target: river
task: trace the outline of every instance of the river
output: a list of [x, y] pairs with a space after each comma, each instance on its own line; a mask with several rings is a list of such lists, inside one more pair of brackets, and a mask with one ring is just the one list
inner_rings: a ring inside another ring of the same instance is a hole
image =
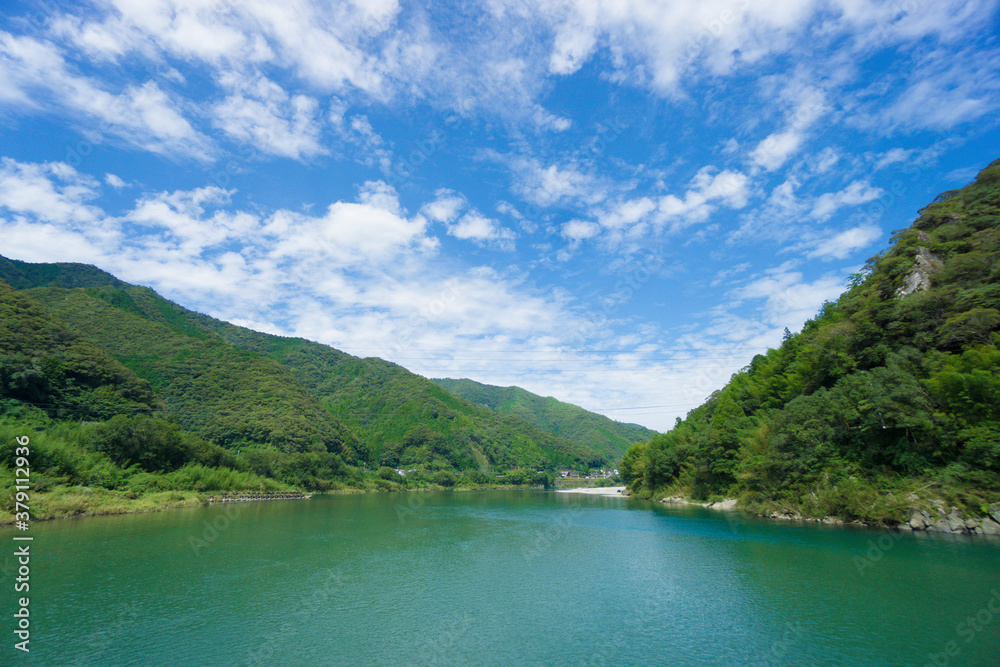
[[[52, 521], [31, 526], [30, 654], [13, 650], [15, 597], [8, 555], [3, 561], [9, 602], [3, 664], [79, 665], [441, 665], [995, 665], [1000, 663], [1000, 541], [774, 521], [696, 507], [670, 507], [637, 500], [537, 491], [491, 491], [321, 496], [309, 500], [229, 504], [145, 514]], [[11, 546], [13, 531], [5, 528], [0, 537]]]

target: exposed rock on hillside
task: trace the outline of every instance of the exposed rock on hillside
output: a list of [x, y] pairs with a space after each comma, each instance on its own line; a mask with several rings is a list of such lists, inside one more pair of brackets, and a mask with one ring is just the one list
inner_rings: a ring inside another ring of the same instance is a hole
[[941, 271], [944, 267], [944, 263], [941, 257], [931, 252], [925, 246], [918, 246], [913, 269], [904, 279], [904, 283], [895, 293], [899, 299], [913, 293], [929, 289], [931, 285], [930, 276]]

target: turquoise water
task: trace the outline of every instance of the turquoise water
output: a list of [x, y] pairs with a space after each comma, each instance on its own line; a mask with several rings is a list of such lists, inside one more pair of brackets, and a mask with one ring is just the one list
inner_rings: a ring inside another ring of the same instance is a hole
[[[148, 514], [36, 523], [32, 528], [30, 655], [0, 647], [0, 663], [111, 665], [536, 664], [559, 665], [1000, 665], [1000, 542], [943, 536], [901, 534], [765, 520], [698, 508], [672, 508], [636, 500], [529, 491], [320, 496], [311, 500], [234, 504]], [[7, 593], [8, 630], [14, 630], [13, 576]], [[13, 531], [5, 530], [0, 536], [10, 546]]]

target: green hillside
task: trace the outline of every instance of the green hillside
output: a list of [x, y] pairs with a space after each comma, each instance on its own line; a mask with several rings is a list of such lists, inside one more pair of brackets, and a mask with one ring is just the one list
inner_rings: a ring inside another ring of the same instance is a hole
[[543, 397], [516, 386], [500, 387], [479, 383], [469, 379], [434, 379], [433, 381], [451, 393], [476, 404], [485, 406], [503, 414], [508, 414], [521, 419], [541, 429], [590, 447], [601, 454], [610, 461], [619, 461], [630, 445], [653, 438], [657, 432], [639, 425], [618, 422], [575, 405], [559, 401], [552, 397]]
[[[12, 521], [16, 437], [30, 438], [34, 489], [33, 516], [40, 518], [89, 512], [106, 513], [202, 502], [205, 494], [229, 492], [285, 492], [291, 490], [394, 490], [429, 486], [538, 485], [551, 483], [556, 467], [598, 467], [611, 461], [593, 448], [456, 397], [430, 381], [381, 359], [360, 359], [314, 342], [258, 333], [190, 311], [145, 288], [129, 285], [94, 267], [74, 264], [31, 264], [0, 257], [0, 523]], [[404, 478], [395, 471], [397, 467], [409, 470]]]
[[0, 400], [7, 410], [14, 410], [23, 403], [40, 406], [53, 415], [84, 419], [107, 418], [122, 412], [150, 412], [162, 408], [150, 385], [98, 347], [88, 344], [40, 305], [0, 280]]
[[253, 331], [190, 312], [190, 319], [221, 340], [276, 361], [288, 370], [302, 386], [321, 399], [329, 410], [369, 448], [371, 464], [408, 465], [437, 459], [438, 467], [450, 466], [460, 469], [488, 466], [503, 470], [512, 467], [548, 468], [554, 465], [600, 465], [611, 460], [585, 443], [568, 437], [560, 437], [517, 418], [501, 415], [450, 394], [428, 380], [392, 363], [376, 358], [361, 359], [317, 343], [298, 338], [285, 338]]
[[[36, 265], [5, 259], [0, 262], [0, 278], [13, 280], [22, 290], [8, 292], [94, 350], [138, 382], [158, 408], [185, 433], [230, 450], [271, 450], [290, 454], [317, 451], [339, 455], [345, 463], [376, 468], [380, 465], [410, 467], [432, 471], [482, 471], [503, 474], [513, 469], [552, 470], [557, 466], [597, 466], [610, 461], [595, 449], [461, 399], [397, 365], [378, 359], [359, 359], [318, 343], [254, 332], [187, 310], [146, 288], [129, 285], [94, 267], [68, 264]], [[13, 380], [4, 382], [5, 396], [43, 409], [51, 417], [80, 415], [83, 408], [62, 396], [43, 401], [13, 391]], [[6, 359], [7, 375], [23, 378], [30, 360], [42, 358], [34, 353]], [[118, 413], [133, 414], [136, 410], [122, 405]], [[10, 330], [8, 337], [16, 340], [19, 330]], [[48, 409], [58, 403], [61, 411]]]
[[1000, 498], [1000, 185], [1000, 159], [982, 171], [972, 185], [938, 196], [910, 227], [894, 233], [892, 248], [871, 259], [840, 299], [827, 305], [796, 334], [787, 336], [782, 346], [756, 358], [673, 430], [628, 450], [621, 471], [631, 489], [641, 495], [685, 494], [696, 498], [739, 497], [742, 505], [820, 517], [828, 515], [879, 522], [901, 521], [909, 510], [942, 499], [974, 514]]

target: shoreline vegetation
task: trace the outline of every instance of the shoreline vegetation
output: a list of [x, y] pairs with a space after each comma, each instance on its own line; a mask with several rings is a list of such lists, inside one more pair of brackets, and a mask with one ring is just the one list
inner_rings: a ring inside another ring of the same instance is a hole
[[[253, 491], [220, 493], [189, 490], [181, 491], [159, 491], [132, 497], [126, 492], [84, 486], [60, 487], [48, 492], [31, 494], [30, 517], [31, 522], [115, 515], [149, 513], [189, 507], [206, 506], [226, 502], [263, 502], [285, 500], [308, 500], [317, 495], [349, 495], [375, 493], [441, 491], [445, 490], [459, 492], [486, 490], [540, 489], [544, 487], [525, 485], [478, 485], [448, 487], [439, 485], [429, 485], [421, 487], [405, 488], [359, 488], [349, 487], [309, 493], [298, 491], [262, 493]], [[14, 514], [5, 509], [0, 511], [0, 529], [12, 526], [16, 523]]]

